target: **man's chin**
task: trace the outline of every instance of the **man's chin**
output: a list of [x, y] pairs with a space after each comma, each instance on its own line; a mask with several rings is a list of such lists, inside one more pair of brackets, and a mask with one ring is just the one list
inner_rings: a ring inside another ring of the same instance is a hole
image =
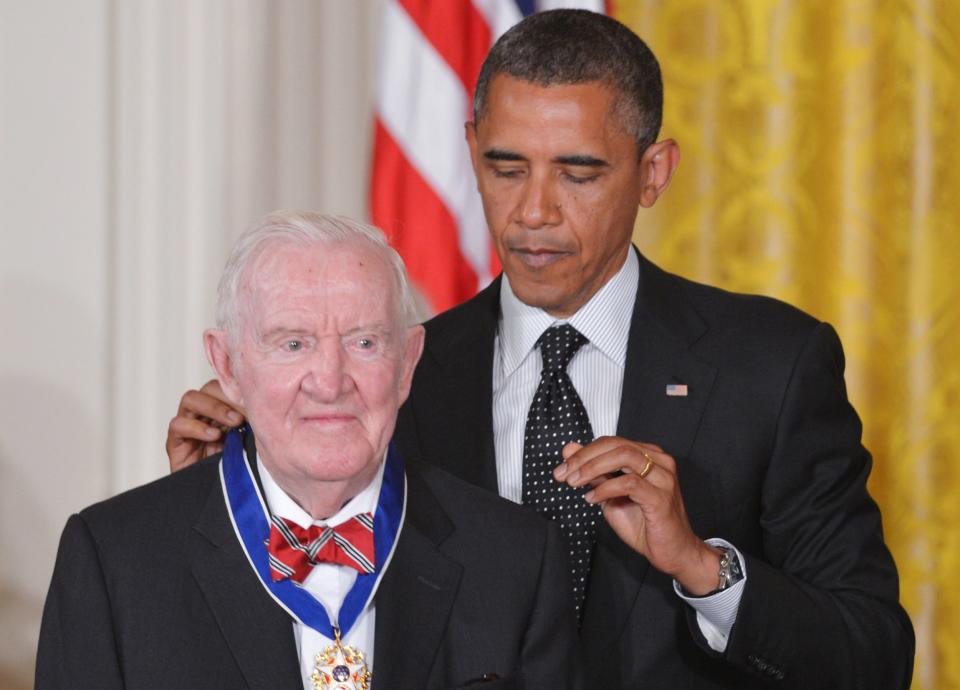
[[515, 281], [511, 278], [510, 282], [511, 288], [518, 299], [528, 306], [542, 309], [552, 314], [560, 311], [565, 301], [563, 292], [552, 285], [544, 282], [522, 279]]
[[306, 469], [310, 479], [323, 482], [345, 482], [356, 478], [362, 480], [368, 475], [372, 476], [379, 464], [380, 458], [373, 457], [369, 448], [357, 448], [345, 447], [342, 438], [340, 443], [336, 445], [332, 444], [315, 445], [309, 448], [301, 464]]

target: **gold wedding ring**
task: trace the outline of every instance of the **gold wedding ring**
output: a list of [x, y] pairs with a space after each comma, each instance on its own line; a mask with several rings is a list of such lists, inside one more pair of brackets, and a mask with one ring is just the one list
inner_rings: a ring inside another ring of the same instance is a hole
[[645, 478], [649, 474], [652, 469], [654, 464], [650, 456], [645, 452], [641, 451], [642, 455], [646, 460], [646, 464], [639, 473], [639, 478]]

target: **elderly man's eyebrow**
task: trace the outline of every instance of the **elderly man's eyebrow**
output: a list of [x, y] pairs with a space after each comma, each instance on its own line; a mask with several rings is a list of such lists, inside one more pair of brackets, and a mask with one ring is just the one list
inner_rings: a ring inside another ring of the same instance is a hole
[[308, 329], [282, 326], [274, 326], [261, 331], [260, 330], [260, 335], [264, 337], [272, 337], [280, 335], [286, 336], [289, 335], [304, 335], [308, 333]]
[[262, 330], [255, 328], [253, 334], [256, 342], [262, 344], [273, 343], [280, 339], [291, 338], [305, 338], [310, 336], [309, 332], [303, 329], [292, 328], [279, 326], [269, 328]]
[[350, 336], [361, 335], [369, 333], [389, 337], [396, 330], [396, 326], [389, 322], [383, 322], [377, 321], [375, 322], [360, 324], [348, 330], [344, 331], [343, 336]]

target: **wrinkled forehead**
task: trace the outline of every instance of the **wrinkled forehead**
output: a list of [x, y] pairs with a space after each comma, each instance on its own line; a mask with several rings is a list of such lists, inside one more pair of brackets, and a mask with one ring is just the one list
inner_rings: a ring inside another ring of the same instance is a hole
[[336, 241], [303, 243], [291, 240], [282, 240], [263, 247], [251, 260], [241, 278], [239, 294], [242, 313], [255, 306], [265, 307], [292, 299], [306, 298], [320, 294], [356, 305], [366, 310], [380, 308], [393, 318], [398, 300], [396, 281], [386, 257], [372, 245], [362, 240], [343, 242]]

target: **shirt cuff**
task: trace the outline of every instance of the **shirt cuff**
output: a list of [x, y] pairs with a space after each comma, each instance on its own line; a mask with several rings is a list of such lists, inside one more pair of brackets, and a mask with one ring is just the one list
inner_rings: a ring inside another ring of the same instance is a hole
[[704, 541], [711, 546], [730, 548], [735, 551], [744, 577], [729, 588], [705, 597], [694, 597], [686, 595], [677, 581], [673, 583], [676, 594], [695, 610], [697, 623], [710, 648], [719, 653], [725, 652], [730, 632], [735, 622], [747, 577], [746, 562], [737, 548], [723, 539], [713, 538]]

